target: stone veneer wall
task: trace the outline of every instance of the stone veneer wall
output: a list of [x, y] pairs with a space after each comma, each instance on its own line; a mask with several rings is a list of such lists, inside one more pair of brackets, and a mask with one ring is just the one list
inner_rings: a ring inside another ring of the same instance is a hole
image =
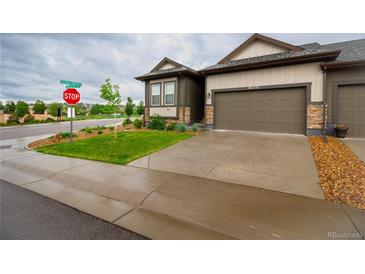
[[146, 123], [147, 122], [150, 120], [149, 117], [149, 108], [147, 107], [146, 106], [144, 112], [145, 116], [144, 118]]
[[317, 104], [315, 105], [308, 105], [307, 108], [307, 128], [310, 129], [322, 129], [323, 127], [323, 105], [321, 104]]
[[205, 111], [204, 120], [206, 125], [212, 125], [214, 121], [214, 111], [213, 106], [205, 106]]

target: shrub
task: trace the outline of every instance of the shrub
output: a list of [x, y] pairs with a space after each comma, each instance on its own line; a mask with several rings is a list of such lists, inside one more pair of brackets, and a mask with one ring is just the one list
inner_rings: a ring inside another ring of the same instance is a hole
[[27, 114], [29, 113], [29, 107], [27, 103], [23, 101], [18, 101], [16, 105], [15, 114], [19, 117], [23, 117]]
[[176, 125], [176, 130], [181, 132], [185, 132], [187, 130], [187, 126], [184, 124], [180, 124]]
[[48, 113], [53, 116], [57, 118], [58, 112], [59, 107], [61, 110], [62, 113], [63, 111], [62, 112], [63, 109], [63, 105], [61, 103], [53, 102], [55, 103], [51, 103], [48, 107]]
[[198, 131], [198, 127], [195, 125], [194, 124], [191, 128], [191, 129], [193, 132], [197, 132]]
[[55, 120], [49, 117], [48, 118], [47, 117], [45, 121], [50, 122], [54, 122]]
[[36, 122], [36, 121], [32, 115], [28, 114], [24, 117], [24, 123], [29, 123]]
[[103, 130], [98, 129], [100, 130], [97, 131], [97, 135], [98, 133], [99, 135], [103, 133]]
[[[70, 138], [71, 137], [71, 133], [69, 132], [61, 132], [58, 134], [62, 137], [60, 138]], [[73, 137], [77, 137], [77, 134], [73, 133], [72, 136]]]
[[142, 126], [142, 121], [139, 119], [135, 119], [133, 122], [133, 123], [135, 127], [135, 128], [140, 129]]
[[164, 119], [162, 119], [159, 115], [156, 115], [152, 116], [152, 117], [148, 127], [151, 129], [160, 130], [161, 130], [165, 129], [165, 125], [166, 123]]
[[131, 124], [131, 120], [128, 118], [126, 118], [123, 122], [123, 126], [125, 126], [129, 124]]
[[127, 102], [124, 109], [125, 114], [129, 117], [128, 118], [133, 114], [135, 108], [135, 104], [133, 102], [131, 97], [128, 97], [127, 100]]
[[99, 130], [103, 130], [107, 128], [104, 126], [97, 126], [96, 129]]
[[113, 131], [115, 127], [113, 126], [109, 126], [109, 130], [112, 131]]
[[80, 131], [83, 131], [89, 134], [92, 133], [93, 129], [89, 127], [85, 127], [87, 128], [84, 128]]
[[7, 124], [18, 124], [20, 123], [19, 119], [15, 114], [11, 114], [8, 118], [7, 120]]
[[172, 131], [176, 129], [176, 124], [174, 123], [170, 123], [166, 126], [166, 130]]

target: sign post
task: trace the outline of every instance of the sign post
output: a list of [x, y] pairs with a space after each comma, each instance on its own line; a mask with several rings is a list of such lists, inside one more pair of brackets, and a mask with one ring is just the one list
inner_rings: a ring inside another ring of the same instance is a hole
[[62, 84], [66, 84], [66, 88], [67, 88], [63, 93], [63, 98], [66, 103], [71, 106], [68, 109], [68, 117], [70, 117], [70, 131], [71, 135], [70, 139], [72, 143], [73, 141], [73, 118], [75, 115], [75, 110], [73, 106], [77, 104], [80, 100], [81, 97], [79, 92], [75, 89], [81, 87], [81, 83], [64, 80], [61, 80], [60, 83]]

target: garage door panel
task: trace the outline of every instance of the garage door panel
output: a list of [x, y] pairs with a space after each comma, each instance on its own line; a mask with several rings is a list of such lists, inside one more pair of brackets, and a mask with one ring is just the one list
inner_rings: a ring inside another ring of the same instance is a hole
[[298, 133], [303, 134], [305, 129], [305, 88], [293, 88], [290, 89], [259, 90], [243, 92], [219, 93], [215, 94], [215, 122], [216, 128], [254, 131], [277, 132]]
[[347, 136], [352, 137], [358, 137], [365, 138], [365, 85], [350, 85], [348, 86], [339, 86], [337, 94], [338, 105], [337, 114], [337, 123], [341, 123], [348, 124], [349, 128]]

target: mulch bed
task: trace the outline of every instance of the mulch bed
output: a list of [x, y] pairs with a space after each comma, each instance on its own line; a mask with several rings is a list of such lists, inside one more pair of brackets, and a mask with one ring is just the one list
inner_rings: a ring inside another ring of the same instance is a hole
[[[58, 134], [55, 135], [45, 139], [37, 140], [33, 142], [28, 145], [29, 148], [33, 149], [49, 145], [61, 143], [70, 141], [70, 138], [63, 138]], [[75, 132], [77, 136], [72, 138], [74, 141], [94, 137], [100, 135], [97, 130], [93, 130], [93, 132], [89, 133], [82, 131]], [[128, 125], [124, 126], [117, 126], [115, 131], [119, 132], [127, 130], [133, 130], [135, 129], [133, 125]], [[109, 134], [114, 133], [114, 129], [112, 130], [108, 128], [107, 128], [103, 130], [101, 134]]]
[[358, 208], [365, 209], [365, 163], [360, 160], [343, 142], [336, 138], [332, 137], [327, 138], [328, 142], [324, 143], [322, 137], [309, 137], [310, 142], [314, 159], [315, 160], [320, 181], [326, 199], [329, 200], [341, 203], [341, 202]]

